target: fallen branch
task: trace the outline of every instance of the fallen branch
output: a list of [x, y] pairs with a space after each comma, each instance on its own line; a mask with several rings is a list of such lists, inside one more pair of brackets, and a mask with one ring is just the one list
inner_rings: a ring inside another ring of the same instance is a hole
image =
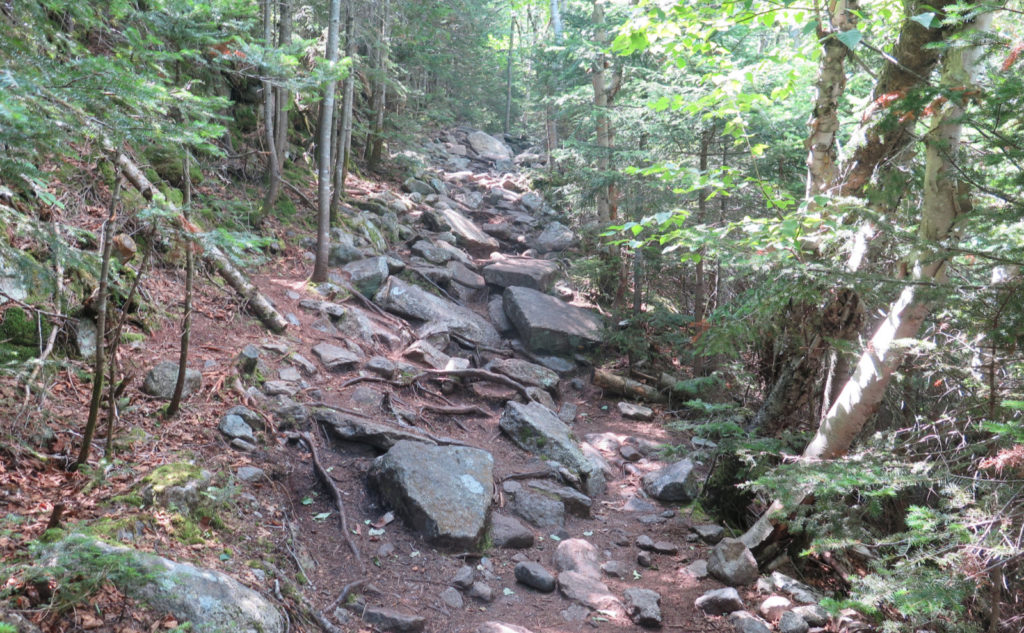
[[655, 388], [640, 382], [600, 369], [595, 369], [593, 381], [595, 385], [609, 392], [655, 403], [661, 403], [666, 401], [666, 397]]
[[[201, 246], [203, 259], [246, 301], [254, 313], [268, 329], [276, 333], [281, 333], [287, 328], [288, 323], [269, 301], [228, 258], [219, 247], [206, 237], [194, 224], [186, 220], [181, 215], [182, 233]], [[160, 193], [139, 168], [126, 154], [114, 150], [110, 146], [109, 151], [115, 155], [115, 161], [131, 184], [141, 193], [146, 200], [158, 202], [175, 212], [181, 212]]]
[[472, 415], [489, 416], [490, 413], [478, 405], [454, 406], [446, 406], [424, 405], [418, 410], [420, 414], [427, 412], [449, 415]]
[[334, 609], [344, 604], [344, 603], [352, 591], [360, 588], [368, 582], [368, 579], [364, 578], [349, 583], [344, 587], [339, 595], [324, 611], [330, 612], [334, 611]]
[[317, 205], [312, 202], [305, 194], [294, 185], [282, 178], [281, 181], [284, 186], [298, 197], [308, 207], [314, 211], [318, 210]]
[[314, 469], [317, 479], [329, 489], [334, 500], [337, 509], [344, 539], [352, 552], [360, 568], [364, 566], [358, 548], [352, 540], [347, 525], [347, 517], [340, 492], [327, 472], [323, 467], [319, 459], [318, 453], [311, 435], [308, 432], [297, 434], [307, 445], [311, 452]]

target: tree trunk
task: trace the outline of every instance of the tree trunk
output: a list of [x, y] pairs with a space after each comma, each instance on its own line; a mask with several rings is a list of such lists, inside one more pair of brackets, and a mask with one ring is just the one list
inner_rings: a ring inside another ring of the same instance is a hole
[[[194, 245], [186, 240], [186, 276], [185, 280], [183, 314], [180, 337], [179, 361], [178, 372], [173, 393], [165, 415], [169, 419], [175, 415], [179, 408], [186, 379], [192, 320], [192, 300], [194, 277]], [[184, 170], [186, 182], [182, 211], [183, 218], [188, 224], [192, 198], [192, 191], [189, 183], [190, 167], [189, 154], [186, 153]]]
[[506, 99], [505, 116], [503, 130], [506, 135], [510, 132], [512, 101], [512, 71], [514, 48], [514, 41], [516, 21], [514, 13], [510, 19], [509, 36], [509, 44], [507, 53], [506, 72]]
[[614, 132], [608, 112], [622, 83], [622, 66], [617, 64], [612, 72], [610, 79], [606, 76], [606, 70], [611, 64], [604, 50], [608, 44], [608, 34], [605, 28], [604, 7], [604, 0], [594, 0], [592, 18], [595, 31], [595, 40], [600, 50], [591, 67], [591, 79], [594, 95], [593, 102], [596, 113], [596, 141], [598, 157], [596, 162], [601, 182], [596, 196], [597, 220], [603, 225], [617, 219], [617, 192], [612, 176], [612, 159], [614, 139]]
[[[279, 86], [275, 99], [275, 117], [276, 145], [279, 168], [284, 165], [288, 143], [288, 133], [290, 125], [289, 119], [291, 99], [291, 92], [284, 86]], [[291, 45], [293, 32], [292, 11], [291, 0], [279, 0], [278, 37], [278, 46], [285, 49]]]
[[[281, 185], [280, 181], [281, 177], [278, 151], [277, 146], [277, 136], [275, 132], [276, 119], [275, 100], [275, 91], [269, 77], [269, 68], [264, 68], [262, 81], [264, 97], [264, 111], [265, 137], [267, 148], [267, 191], [263, 202], [262, 217], [270, 216], [280, 192]], [[272, 9], [274, 0], [264, 0], [264, 39], [266, 47], [270, 49], [274, 46], [273, 33], [273, 13]]]
[[346, 56], [351, 60], [349, 73], [345, 80], [344, 87], [341, 130], [342, 134], [339, 150], [340, 154], [340, 171], [336, 174], [335, 197], [339, 201], [345, 194], [345, 188], [351, 156], [351, 146], [353, 122], [355, 68], [354, 63], [355, 50], [354, 33], [354, 13], [353, 0], [349, 0], [346, 7], [345, 37], [346, 45]]
[[[324, 97], [320, 107], [320, 114], [318, 128], [319, 157], [318, 168], [318, 212], [317, 247], [313, 273], [311, 280], [316, 283], [327, 281], [329, 245], [331, 185], [331, 153], [333, 118], [336, 82], [330, 78], [324, 89]], [[331, 0], [328, 33], [325, 55], [329, 68], [333, 71], [338, 61], [340, 9], [341, 0]]]
[[[933, 124], [925, 139], [926, 157], [923, 201], [919, 237], [932, 248], [932, 252], [915, 254], [913, 262], [913, 282], [905, 287], [863, 352], [854, 371], [804, 452], [804, 458], [831, 459], [845, 453], [870, 417], [877, 411], [893, 373], [905, 356], [907, 347], [903, 342], [915, 336], [929, 311], [928, 303], [922, 296], [923, 283], [945, 281], [946, 256], [940, 243], [948, 238], [957, 218], [970, 210], [970, 200], [958, 185], [956, 161], [961, 138], [967, 88], [975, 83], [980, 47], [948, 48], [943, 64], [942, 85], [951, 96], [943, 108], [937, 113]], [[984, 32], [991, 25], [992, 13], [979, 15], [971, 25], [971, 30]]]
[[389, 0], [384, 0], [379, 7], [380, 12], [379, 29], [379, 41], [374, 51], [375, 55], [374, 62], [375, 78], [372, 99], [373, 123], [366, 150], [367, 168], [372, 171], [377, 171], [383, 156], [385, 111], [387, 102], [387, 75], [389, 39]]

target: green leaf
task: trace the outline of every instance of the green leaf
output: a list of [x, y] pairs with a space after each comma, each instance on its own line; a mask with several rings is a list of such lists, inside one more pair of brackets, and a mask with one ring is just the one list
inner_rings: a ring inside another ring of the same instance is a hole
[[913, 21], [916, 22], [925, 28], [932, 28], [935, 21], [936, 15], [934, 12], [925, 12], [909, 18]]
[[310, 496], [306, 496], [301, 500], [301, 504], [304, 505], [311, 505], [313, 502], [313, 498]]
[[313, 519], [316, 521], [324, 521], [333, 513], [329, 512], [323, 512], [315, 515], [314, 515]]
[[862, 38], [862, 33], [857, 29], [851, 29], [849, 30], [840, 32], [836, 34], [837, 39], [838, 39], [852, 51], [858, 45]]

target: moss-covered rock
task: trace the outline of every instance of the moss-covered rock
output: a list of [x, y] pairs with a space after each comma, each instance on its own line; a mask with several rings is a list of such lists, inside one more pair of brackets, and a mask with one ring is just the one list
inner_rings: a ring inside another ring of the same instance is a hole
[[[144, 152], [145, 158], [151, 165], [156, 174], [163, 180], [175, 187], [183, 187], [185, 183], [184, 174], [185, 151], [181, 148], [177, 147], [154, 145], [147, 148]], [[192, 185], [196, 186], [202, 183], [202, 173], [194, 164], [190, 170]]]
[[0, 321], [0, 362], [21, 361], [36, 357], [42, 342], [48, 338], [52, 326], [44, 319], [38, 320], [29, 315], [25, 310], [19, 307], [11, 307], [4, 311]]

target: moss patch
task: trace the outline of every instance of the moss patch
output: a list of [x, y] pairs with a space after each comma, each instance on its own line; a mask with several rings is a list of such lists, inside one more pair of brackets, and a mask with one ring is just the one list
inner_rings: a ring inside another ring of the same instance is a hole
[[202, 479], [201, 470], [193, 464], [185, 462], [176, 462], [170, 464], [166, 464], [155, 469], [143, 479], [143, 483], [151, 486], [154, 493], [159, 494], [171, 487], [183, 485], [189, 481]]
[[46, 320], [38, 320], [19, 307], [9, 307], [0, 318], [0, 362], [17, 361], [23, 361], [36, 356], [42, 342], [48, 338], [52, 326]]

